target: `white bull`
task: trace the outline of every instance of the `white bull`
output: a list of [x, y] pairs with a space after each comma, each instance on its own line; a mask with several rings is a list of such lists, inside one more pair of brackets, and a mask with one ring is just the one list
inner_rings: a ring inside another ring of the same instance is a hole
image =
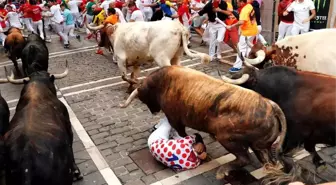
[[[282, 65], [295, 68], [299, 70], [315, 72], [336, 76], [336, 51], [334, 46], [336, 46], [336, 29], [322, 29], [319, 30], [295, 36], [289, 36], [282, 40], [276, 42], [272, 47], [271, 51], [264, 51], [260, 44], [257, 44], [253, 46], [249, 56], [249, 58], [245, 58], [246, 64], [258, 65], [271, 59], [275, 65]], [[256, 58], [251, 58], [251, 56], [256, 56]]]
[[[114, 50], [114, 57], [122, 74], [122, 79], [130, 83], [130, 84], [137, 83], [135, 79], [136, 79], [140, 72], [140, 65], [149, 62], [155, 61], [159, 67], [175, 65], [180, 65], [180, 61], [183, 53], [183, 50], [189, 57], [196, 58], [201, 58], [202, 63], [208, 63], [210, 60], [210, 56], [203, 53], [191, 53], [187, 46], [188, 44], [189, 32], [180, 22], [167, 20], [168, 21], [140, 22], [121, 23], [119, 24], [106, 26], [102, 25], [95, 27], [88, 26], [89, 29], [96, 30], [104, 28], [109, 38], [108, 38]], [[127, 66], [133, 66], [133, 72], [131, 76], [132, 79], [127, 79]]]

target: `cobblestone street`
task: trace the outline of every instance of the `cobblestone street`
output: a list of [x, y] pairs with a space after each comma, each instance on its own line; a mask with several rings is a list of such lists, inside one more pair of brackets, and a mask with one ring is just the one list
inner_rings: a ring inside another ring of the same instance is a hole
[[[234, 156], [230, 154], [217, 142], [205, 133], [200, 133], [204, 139], [209, 156], [209, 160], [194, 170], [176, 173], [155, 161], [149, 152], [147, 145], [147, 139], [150, 134], [149, 130], [164, 116], [161, 114], [154, 116], [149, 112], [148, 108], [137, 99], [128, 107], [124, 109], [119, 108], [119, 104], [123, 102], [130, 95], [126, 93], [128, 85], [122, 81], [119, 70], [109, 53], [104, 51], [104, 56], [95, 54], [95, 39], [78, 41], [73, 39], [69, 50], [64, 49], [57, 36], [52, 35], [52, 43], [48, 43], [50, 56], [49, 73], [63, 73], [67, 60], [69, 65], [69, 73], [67, 77], [56, 81], [58, 96], [68, 108], [75, 135], [73, 147], [77, 164], [84, 176], [84, 180], [74, 183], [78, 185], [116, 185], [120, 184], [127, 185], [147, 185], [151, 184], [160, 185], [223, 185], [228, 183], [233, 185], [244, 184], [250, 185], [259, 183], [263, 176], [261, 165], [252, 153], [251, 156], [253, 163], [245, 167], [246, 172], [239, 172], [221, 181], [216, 180], [216, 171], [219, 166], [234, 160]], [[308, 153], [302, 151], [294, 157], [302, 167], [312, 172], [310, 180], [317, 182], [336, 181], [336, 147], [322, 148], [318, 153], [328, 162], [327, 169], [320, 173], [316, 172]], [[236, 56], [229, 48], [225, 47], [223, 58], [226, 62], [213, 62], [207, 65], [201, 64], [199, 60], [183, 57], [181, 64], [218, 78], [218, 69], [224, 74], [231, 67], [226, 63], [232, 63]], [[1, 94], [8, 103], [11, 111], [12, 118], [23, 85], [0, 84]], [[0, 78], [5, 78], [5, 73], [3, 67], [13, 68], [12, 62], [1, 52], [0, 65]], [[207, 46], [199, 47], [200, 40], [197, 36], [193, 36], [191, 44], [193, 50], [207, 53]], [[149, 73], [158, 68], [155, 64], [149, 64], [142, 67], [141, 77], [145, 77]], [[198, 131], [187, 129], [187, 134], [192, 134]]]

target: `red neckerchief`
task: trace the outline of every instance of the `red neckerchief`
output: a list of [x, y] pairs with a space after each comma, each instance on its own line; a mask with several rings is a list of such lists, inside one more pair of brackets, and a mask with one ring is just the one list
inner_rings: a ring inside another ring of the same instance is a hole
[[131, 9], [130, 7], [130, 13], [132, 13], [137, 10], [139, 10], [135, 4]]

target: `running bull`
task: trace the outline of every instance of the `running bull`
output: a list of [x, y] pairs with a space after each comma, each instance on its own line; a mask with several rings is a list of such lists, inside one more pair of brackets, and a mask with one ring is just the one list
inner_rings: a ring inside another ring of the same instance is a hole
[[[286, 116], [287, 126], [287, 133], [283, 148], [284, 153], [288, 153], [299, 146], [303, 144], [305, 149], [313, 155], [313, 162], [320, 172], [326, 164], [317, 153], [315, 149], [315, 145], [321, 143], [326, 144], [331, 146], [335, 146], [336, 136], [336, 96], [336, 77], [312, 72], [299, 71], [283, 66], [275, 66], [266, 69], [258, 70], [248, 67], [244, 69], [244, 75], [235, 74], [232, 79], [222, 76], [223, 81], [233, 84], [239, 85], [245, 88], [250, 89], [275, 102], [281, 107]], [[292, 167], [288, 164], [287, 171]]]
[[[148, 76], [137, 89], [134, 90], [124, 104], [120, 105], [122, 107], [127, 107], [135, 97], [138, 97], [142, 102], [146, 104], [150, 111], [154, 114], [162, 110], [165, 114], [173, 128], [177, 130], [178, 134], [183, 137], [186, 137], [185, 127], [190, 127], [197, 130], [206, 132], [214, 136], [228, 151], [236, 156], [236, 159], [226, 167], [221, 167], [217, 172], [217, 178], [220, 179], [229, 171], [249, 164], [248, 150], [249, 146], [256, 154], [261, 163], [276, 162], [274, 153], [279, 155], [286, 131], [286, 121], [283, 113], [277, 104], [250, 90], [226, 83], [222, 81], [195, 70], [179, 66], [170, 66], [159, 69]], [[273, 149], [272, 147], [279, 135], [279, 140]]]
[[22, 62], [22, 66], [25, 76], [30, 76], [28, 75], [36, 71], [48, 71], [49, 52], [44, 40], [38, 35], [36, 34], [30, 34], [27, 38], [26, 40], [27, 42], [25, 46], [22, 51], [22, 57], [21, 55]]
[[8, 57], [13, 63], [17, 73], [19, 74], [17, 75], [21, 75], [21, 73], [18, 67], [17, 59], [21, 58], [22, 51], [26, 43], [26, 42], [19, 28], [18, 28], [13, 27], [8, 30], [8, 34], [5, 40], [4, 47], [6, 51], [7, 53], [8, 51]]
[[[27, 42], [24, 48], [23, 49], [21, 58], [22, 60], [22, 64], [23, 70], [26, 76], [28, 76], [33, 73], [35, 72], [42, 71], [48, 71], [49, 53], [49, 52], [44, 40], [43, 40], [36, 34], [30, 34], [27, 38]], [[14, 79], [14, 76], [12, 72], [11, 76], [7, 76], [7, 80], [11, 83], [18, 84], [22, 84], [25, 80], [29, 80], [29, 76], [22, 79]], [[68, 73], [68, 63], [66, 60], [66, 72], [62, 74], [56, 74], [54, 75], [56, 79], [57, 79], [65, 77]], [[5, 70], [7, 71], [6, 67]]]
[[[146, 62], [150, 62], [155, 61], [159, 67], [175, 65], [180, 65], [180, 62], [183, 51], [190, 57], [195, 58], [201, 58], [202, 63], [208, 63], [210, 60], [210, 56], [203, 53], [191, 53], [187, 46], [188, 44], [189, 32], [182, 24], [177, 21], [157, 21], [153, 22], [139, 22], [125, 23], [113, 25], [107, 24], [105, 30], [108, 34], [108, 38], [101, 38], [102, 42], [109, 40], [114, 50], [114, 58], [117, 61], [119, 69], [122, 73], [122, 79], [132, 84], [137, 84], [137, 78], [140, 72], [140, 65]], [[127, 78], [127, 66], [133, 66], [133, 71], [131, 75], [131, 79]], [[88, 28], [92, 30], [98, 30], [104, 28], [104, 25], [93, 27], [87, 25]], [[107, 47], [109, 45], [103, 44]]]
[[295, 68], [299, 70], [315, 72], [336, 76], [336, 51], [333, 47], [336, 42], [336, 29], [323, 29], [304, 34], [293, 36], [286, 37], [285, 39], [278, 41], [273, 45], [271, 50], [267, 50], [261, 43], [258, 43], [252, 47], [251, 51], [249, 55], [245, 60], [247, 61], [247, 65], [251, 64], [259, 68], [263, 68], [264, 65], [270, 61], [272, 61], [271, 63], [275, 65], [282, 65]]
[[29, 81], [25, 81], [17, 107], [16, 112], [9, 125], [9, 131], [5, 134], [6, 152], [6, 180], [7, 184], [16, 185], [30, 184], [43, 185], [71, 185], [74, 180], [78, 180], [82, 178], [79, 170], [75, 162], [72, 146], [73, 140], [73, 135], [69, 115], [66, 107], [57, 97], [54, 83], [55, 77], [44, 70], [32, 73], [29, 77]]

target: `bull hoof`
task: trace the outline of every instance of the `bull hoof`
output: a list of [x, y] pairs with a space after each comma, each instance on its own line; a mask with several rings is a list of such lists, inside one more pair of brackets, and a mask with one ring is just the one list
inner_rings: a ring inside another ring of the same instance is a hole
[[229, 175], [228, 172], [228, 170], [224, 167], [222, 166], [217, 170], [216, 175], [216, 179], [219, 180], [223, 179], [224, 177]]
[[83, 179], [83, 177], [79, 170], [75, 170], [73, 173], [73, 182], [75, 182]]

